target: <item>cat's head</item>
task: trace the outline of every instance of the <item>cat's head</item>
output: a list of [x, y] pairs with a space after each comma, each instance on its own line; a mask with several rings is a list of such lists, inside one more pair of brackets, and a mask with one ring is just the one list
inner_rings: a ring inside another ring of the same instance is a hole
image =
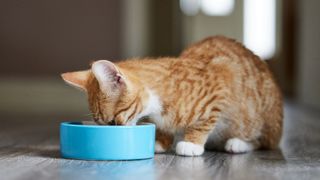
[[89, 106], [93, 116], [93, 119], [99, 124], [103, 124], [122, 125], [127, 124], [135, 118], [143, 109], [143, 102], [147, 95], [147, 94], [139, 81], [126, 72], [122, 70], [110, 61], [100, 60], [91, 64], [91, 69], [82, 71], [72, 72], [65, 73], [61, 75], [65, 82], [86, 92], [88, 97]]

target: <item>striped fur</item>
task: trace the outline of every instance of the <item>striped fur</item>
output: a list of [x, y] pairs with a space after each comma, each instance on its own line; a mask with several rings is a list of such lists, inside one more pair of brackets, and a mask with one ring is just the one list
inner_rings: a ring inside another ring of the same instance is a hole
[[[94, 115], [94, 119], [100, 124], [111, 124], [124, 125], [148, 115], [150, 121], [157, 124], [157, 146], [161, 147], [161, 151], [169, 149], [173, 141], [175, 133], [179, 131], [184, 131], [183, 143], [177, 145], [177, 153], [183, 155], [201, 155], [203, 146], [218, 148], [225, 146], [225, 150], [229, 152], [239, 152], [230, 143], [235, 142], [251, 149], [247, 150], [262, 148], [271, 149], [277, 147], [282, 131], [282, 98], [279, 90], [266, 63], [236, 41], [220, 36], [208, 38], [189, 47], [177, 58], [158, 58], [132, 59], [113, 64], [108, 61], [101, 60], [96, 62], [106, 67], [101, 76], [109, 76], [105, 82], [96, 76], [94, 68], [82, 72], [87, 74], [86, 78], [77, 79], [79, 72], [63, 74], [63, 78], [70, 83], [85, 90], [88, 94], [90, 108]], [[193, 148], [201, 149], [188, 150], [182, 148]]]

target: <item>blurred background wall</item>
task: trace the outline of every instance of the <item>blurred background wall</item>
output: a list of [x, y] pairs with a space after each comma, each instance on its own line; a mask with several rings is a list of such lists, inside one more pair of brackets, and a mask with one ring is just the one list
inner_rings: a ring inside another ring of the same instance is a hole
[[314, 107], [320, 108], [320, 48], [319, 44], [320, 40], [320, 20], [319, 22], [320, 13], [319, 9], [320, 5], [320, 1], [314, 0], [303, 1], [299, 1], [297, 6], [299, 10], [299, 15], [297, 18], [297, 24], [298, 22], [297, 31], [298, 31], [296, 44], [295, 48], [297, 57], [296, 80], [295, 88], [297, 89], [297, 94], [299, 101]]
[[103, 1], [95, 0], [91, 1], [79, 0], [68, 0], [70, 1], [58, 0], [51, 1], [35, 0], [26, 1], [16, 0], [0, 0], [0, 71], [1, 75], [19, 76], [30, 76], [35, 75], [39, 76], [48, 75], [57, 75], [61, 72], [72, 69], [87, 68], [88, 61], [99, 58], [107, 58], [113, 60], [118, 59], [120, 55], [121, 30], [122, 6], [121, 1], [112, 0], [110, 1]]
[[[259, 47], [259, 39], [270, 42], [272, 46], [268, 56], [263, 57], [270, 65], [286, 97], [320, 110], [320, 86], [319, 82], [320, 74], [320, 50], [318, 45], [320, 28], [319, 13], [320, 2], [316, 0], [263, 0], [259, 1], [251, 0], [110, 0], [94, 0], [90, 1], [78, 0], [61, 1], [35, 0], [24, 1], [18, 0], [1, 0], [0, 6], [0, 113], [12, 115], [12, 108], [15, 112], [54, 113], [87, 112], [87, 108], [85, 95], [65, 85], [58, 75], [63, 72], [89, 68], [91, 60], [104, 59], [115, 61], [132, 57], [159, 56], [176, 56], [189, 44], [206, 37], [219, 34], [234, 38], [251, 48], [253, 43], [253, 48]], [[264, 29], [268, 29], [271, 36], [262, 33]], [[247, 25], [251, 20], [257, 24]], [[262, 10], [254, 11], [259, 5]], [[257, 27], [257, 33], [246, 33], [254, 31]], [[253, 12], [254, 16], [249, 14]]]

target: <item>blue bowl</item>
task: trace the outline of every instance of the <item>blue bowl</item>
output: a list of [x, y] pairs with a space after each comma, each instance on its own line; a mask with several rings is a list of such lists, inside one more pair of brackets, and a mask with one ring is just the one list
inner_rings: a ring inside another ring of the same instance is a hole
[[154, 157], [155, 133], [155, 124], [145, 124], [134, 126], [108, 126], [88, 125], [84, 125], [79, 122], [63, 122], [60, 126], [60, 149], [62, 157], [67, 158], [87, 160], [125, 160], [146, 159]]

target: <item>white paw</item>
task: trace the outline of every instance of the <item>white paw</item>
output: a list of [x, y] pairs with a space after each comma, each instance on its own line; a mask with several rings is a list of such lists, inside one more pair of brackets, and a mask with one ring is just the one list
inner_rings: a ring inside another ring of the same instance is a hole
[[249, 143], [237, 138], [232, 138], [227, 141], [225, 146], [225, 150], [230, 153], [244, 153], [250, 151], [251, 151], [255, 148], [254, 147], [251, 143]]
[[155, 146], [155, 152], [158, 153], [162, 153], [166, 151], [158, 141], [156, 141]]
[[176, 150], [176, 154], [184, 156], [197, 156], [202, 155], [204, 151], [204, 147], [201, 145], [200, 145], [185, 141], [181, 141], [177, 143]]

